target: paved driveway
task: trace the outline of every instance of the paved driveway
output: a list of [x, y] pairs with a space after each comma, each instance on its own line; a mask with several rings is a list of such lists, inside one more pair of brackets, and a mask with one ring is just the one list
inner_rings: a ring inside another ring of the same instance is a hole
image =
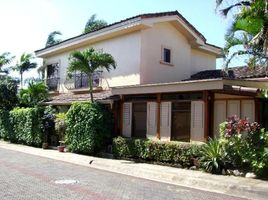
[[82, 199], [102, 200], [121, 199], [133, 199], [137, 200], [144, 199], [165, 200], [163, 199], [190, 200], [201, 200], [240, 199], [234, 197], [221, 194], [212, 193], [204, 191], [152, 181], [100, 170], [76, 165], [72, 164], [13, 151], [0, 148], [0, 199], [6, 200], [25, 199], [29, 200], [34, 199], [65, 199], [73, 199], [77, 200]]

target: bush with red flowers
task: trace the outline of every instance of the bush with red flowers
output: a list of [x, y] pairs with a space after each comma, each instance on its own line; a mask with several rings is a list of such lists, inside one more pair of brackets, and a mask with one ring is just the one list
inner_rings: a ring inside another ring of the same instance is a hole
[[232, 116], [225, 122], [221, 124], [221, 142], [225, 145], [223, 145], [225, 152], [225, 161], [232, 167], [237, 168], [241, 168], [250, 170], [254, 171], [257, 175], [262, 176], [268, 176], [268, 134], [265, 130], [260, 128], [260, 125], [256, 122], [251, 123], [246, 119], [241, 119], [236, 116]]

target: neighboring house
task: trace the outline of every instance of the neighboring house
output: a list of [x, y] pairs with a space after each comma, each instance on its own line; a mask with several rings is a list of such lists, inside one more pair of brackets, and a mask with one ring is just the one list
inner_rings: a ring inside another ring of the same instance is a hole
[[[87, 85], [88, 76], [77, 72], [73, 79], [66, 81], [66, 72], [68, 65], [68, 57], [73, 50], [82, 50], [89, 47], [100, 49], [112, 55], [117, 63], [117, 68], [109, 72], [99, 72], [94, 75], [95, 85], [94, 98], [104, 103], [110, 104], [115, 116], [115, 132], [127, 137], [156, 138], [163, 140], [204, 141], [208, 138], [218, 134], [218, 124], [231, 115], [237, 115], [242, 118], [248, 117], [250, 121], [258, 120], [263, 114], [259, 110], [260, 106], [267, 106], [264, 101], [259, 101], [256, 97], [260, 89], [267, 87], [266, 79], [256, 79], [252, 80], [252, 76], [243, 75], [243, 70], [225, 72], [221, 70], [216, 70], [216, 59], [222, 57], [221, 48], [207, 43], [205, 37], [192, 26], [185, 18], [176, 11], [169, 12], [146, 14], [135, 16], [107, 26], [99, 30], [68, 39], [52, 46], [36, 51], [36, 55], [44, 59], [45, 66], [45, 78], [48, 86], [53, 93], [51, 101], [46, 103], [61, 106], [68, 106], [75, 101], [89, 101], [89, 97]], [[267, 76], [262, 74], [257, 77]]]

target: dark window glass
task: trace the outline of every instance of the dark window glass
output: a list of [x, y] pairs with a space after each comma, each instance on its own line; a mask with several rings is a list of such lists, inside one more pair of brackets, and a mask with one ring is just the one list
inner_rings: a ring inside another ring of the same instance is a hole
[[165, 59], [162, 61], [169, 63], [171, 62], [171, 50], [166, 48], [164, 48], [164, 53], [163, 51], [164, 55], [163, 58]]
[[135, 95], [125, 96], [125, 101], [144, 101], [155, 100], [157, 99], [156, 95], [152, 94], [147, 94], [149, 95]]
[[202, 93], [197, 92], [195, 93], [177, 93], [163, 94], [162, 96], [162, 100], [201, 100], [203, 97]]
[[47, 68], [47, 78], [51, 78], [58, 77], [59, 75], [59, 67], [58, 63], [56, 63], [54, 64], [48, 65]]

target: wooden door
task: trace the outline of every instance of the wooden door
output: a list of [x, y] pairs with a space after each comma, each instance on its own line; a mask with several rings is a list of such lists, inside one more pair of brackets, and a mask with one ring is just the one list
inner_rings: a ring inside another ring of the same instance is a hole
[[146, 134], [147, 118], [147, 104], [145, 103], [133, 103], [132, 112], [133, 110], [132, 121], [132, 137], [142, 138], [146, 138]]
[[191, 115], [191, 103], [189, 102], [181, 102], [177, 103], [173, 103], [172, 106], [172, 129], [171, 136], [172, 140], [186, 141], [190, 141], [190, 137]]

